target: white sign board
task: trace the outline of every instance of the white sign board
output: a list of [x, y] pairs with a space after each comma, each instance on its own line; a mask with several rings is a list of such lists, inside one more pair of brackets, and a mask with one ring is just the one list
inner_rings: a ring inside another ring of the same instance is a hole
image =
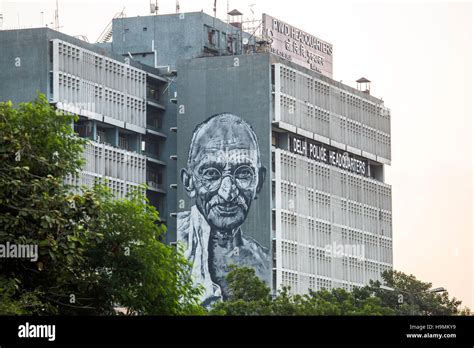
[[311, 70], [315, 71], [332, 78], [333, 66], [332, 60], [333, 46], [330, 44], [314, 36], [292, 26], [282, 21], [263, 13], [262, 19], [263, 33], [271, 42], [271, 52], [277, 55], [302, 66]]

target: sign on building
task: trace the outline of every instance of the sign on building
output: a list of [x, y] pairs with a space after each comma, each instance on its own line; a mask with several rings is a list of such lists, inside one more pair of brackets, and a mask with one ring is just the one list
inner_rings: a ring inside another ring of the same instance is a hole
[[336, 148], [326, 145], [310, 139], [298, 137], [290, 135], [289, 150], [293, 153], [301, 155], [317, 161], [323, 162], [360, 175], [370, 176], [368, 168], [369, 168], [367, 160], [340, 150]]
[[262, 18], [263, 34], [271, 41], [271, 52], [281, 57], [307, 68], [332, 78], [333, 64], [332, 59], [333, 49], [332, 45], [316, 37], [286, 23], [267, 14], [263, 14]]

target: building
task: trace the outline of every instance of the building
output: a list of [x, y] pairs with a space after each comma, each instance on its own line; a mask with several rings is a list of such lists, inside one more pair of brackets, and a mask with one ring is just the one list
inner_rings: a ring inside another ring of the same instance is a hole
[[[380, 278], [380, 272], [393, 267], [392, 236], [391, 187], [384, 182], [384, 169], [391, 161], [390, 112], [381, 99], [371, 96], [369, 90], [355, 89], [332, 79], [332, 45], [273, 17], [264, 14], [259, 32], [246, 33], [241, 22], [227, 23], [201, 12], [113, 19], [112, 42], [91, 45], [46, 29], [26, 31], [24, 42], [0, 53], [0, 66], [7, 66], [33, 45], [43, 60], [32, 68], [37, 76], [18, 78], [18, 72], [12, 67], [0, 73], [8, 81], [15, 79], [31, 90], [0, 88], [0, 95], [29, 101], [36, 85], [30, 86], [32, 80], [41, 82], [40, 89], [46, 91], [51, 101], [64, 108], [63, 102], [89, 103], [85, 98], [72, 87], [79, 85], [99, 108], [98, 112], [85, 108], [71, 110], [82, 116], [76, 126], [82, 135], [95, 140], [98, 148], [105, 138], [113, 151], [127, 151], [145, 164], [132, 183], [149, 182], [149, 194], [168, 226], [167, 243], [181, 242], [185, 248], [185, 254], [193, 264], [193, 275], [206, 289], [203, 301], [207, 304], [226, 296], [225, 275], [231, 263], [251, 266], [275, 290], [289, 285], [294, 293], [305, 293], [310, 289], [342, 287], [348, 290]], [[89, 70], [73, 71], [78, 56], [89, 59], [94, 69], [104, 68], [104, 74], [81, 75]], [[96, 149], [90, 148], [86, 177], [102, 171], [96, 165]], [[14, 41], [19, 32], [0, 32], [0, 44]], [[124, 173], [116, 166], [111, 177], [123, 180]], [[26, 38], [42, 33], [45, 39]], [[135, 115], [129, 114], [130, 107], [137, 108]], [[134, 82], [128, 87], [129, 73]], [[103, 96], [104, 103], [99, 103], [98, 95]]]
[[34, 100], [37, 91], [45, 94], [50, 102], [58, 109], [70, 112], [79, 116], [79, 120], [73, 125], [78, 135], [90, 140], [85, 150], [86, 166], [78, 176], [66, 179], [71, 183], [90, 186], [97, 181], [106, 182], [118, 197], [122, 197], [141, 184], [148, 184], [147, 194], [150, 200], [166, 218], [166, 184], [164, 177], [167, 159], [160, 158], [158, 148], [162, 142], [166, 142], [167, 135], [162, 132], [162, 119], [165, 108], [160, 102], [160, 92], [165, 89], [168, 82], [166, 78], [157, 75], [157, 70], [130, 60], [97, 46], [47, 28], [0, 31], [0, 99], [11, 100], [15, 103]]
[[[390, 162], [390, 135], [389, 113], [381, 100], [289, 62], [270, 53], [239, 56], [239, 64], [235, 66], [235, 57], [199, 58], [183, 61], [178, 69], [178, 102], [188, 111], [178, 116], [178, 133], [181, 139], [191, 139], [194, 127], [189, 127], [191, 120], [204, 121], [205, 117], [225, 112], [239, 115], [253, 126], [259, 142], [261, 161], [269, 174], [241, 229], [273, 251], [272, 279], [274, 289], [289, 285], [295, 293], [305, 293], [310, 289], [342, 287], [348, 290], [368, 283], [370, 279], [380, 279], [380, 272], [392, 268], [391, 189], [383, 180], [384, 164]], [[187, 167], [189, 142], [178, 147], [178, 167]], [[177, 211], [187, 210], [192, 203], [187, 200], [184, 185], [178, 185], [178, 199], [186, 201]]]
[[272, 228], [275, 232], [276, 264], [274, 278], [275, 283], [289, 285], [299, 293], [303, 293], [309, 288], [314, 289], [342, 287], [349, 291], [355, 286], [363, 286], [371, 279], [380, 280], [380, 273], [391, 268], [393, 263], [392, 250], [391, 187], [384, 182], [384, 164], [390, 164], [390, 113], [381, 100], [322, 76], [281, 61], [272, 63], [272, 77], [274, 88], [272, 148], [275, 184], [273, 199], [275, 205]]
[[[178, 108], [166, 108], [176, 117], [177, 137], [176, 147], [177, 169], [169, 174], [177, 183], [176, 212], [179, 234], [171, 240], [189, 239], [193, 233], [180, 231], [180, 222], [188, 226], [196, 200], [188, 191], [182, 179], [182, 170], [187, 168], [192, 140], [197, 125], [220, 113], [236, 114], [251, 125], [257, 136], [261, 161], [268, 174], [240, 229], [272, 253], [271, 274], [262, 277], [276, 289], [288, 284], [296, 293], [305, 293], [309, 289], [341, 287], [348, 289], [366, 284], [371, 279], [380, 279], [381, 272], [392, 267], [391, 187], [384, 182], [384, 166], [390, 164], [390, 112], [381, 100], [370, 95], [367, 90], [357, 90], [332, 79], [332, 45], [268, 15], [263, 15], [260, 35], [246, 36], [241, 25], [232, 26], [201, 12], [119, 19], [114, 20], [112, 49], [118, 54], [130, 54], [141, 62], [176, 70], [178, 75], [173, 90]], [[187, 252], [196, 254], [192, 260], [201, 266], [206, 257], [197, 255], [201, 251], [188, 248]], [[212, 285], [212, 270], [208, 268], [201, 277], [202, 282]], [[225, 39], [229, 35], [242, 45], [229, 49]]]

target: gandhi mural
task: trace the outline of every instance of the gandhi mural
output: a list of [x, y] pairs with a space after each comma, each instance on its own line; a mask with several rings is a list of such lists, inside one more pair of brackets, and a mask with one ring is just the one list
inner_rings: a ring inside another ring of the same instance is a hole
[[265, 180], [266, 168], [261, 165], [259, 146], [256, 135], [250, 125], [237, 115], [223, 113], [211, 117], [196, 127], [191, 140], [186, 167], [181, 170], [181, 179], [187, 194], [194, 202], [190, 211], [178, 213], [177, 229], [178, 233], [177, 238], [185, 247], [185, 256], [193, 265], [192, 271], [195, 282], [204, 286], [205, 292], [202, 299], [203, 305], [207, 306], [228, 296], [225, 277], [231, 264], [253, 267], [262, 279], [267, 279], [269, 270], [269, 251], [244, 233], [241, 227], [248, 215], [252, 202], [257, 196]]

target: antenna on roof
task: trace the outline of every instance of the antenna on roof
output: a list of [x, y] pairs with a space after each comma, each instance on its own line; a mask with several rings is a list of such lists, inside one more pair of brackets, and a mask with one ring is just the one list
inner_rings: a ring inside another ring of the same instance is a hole
[[56, 0], [55, 18], [54, 19], [54, 30], [59, 31], [64, 26], [60, 26], [59, 19], [59, 9], [58, 0]]
[[158, 13], [159, 8], [158, 4], [158, 0], [155, 0], [155, 4], [153, 4], [152, 0], [150, 3], [150, 13], [153, 14], [157, 15]]
[[179, 0], [176, 0], [176, 13], [179, 13], [180, 11], [180, 9]]
[[217, 0], [214, 0], [214, 5], [213, 10], [214, 14], [214, 18], [216, 18], [217, 4]]
[[59, 31], [59, 15], [58, 4], [58, 0], [56, 0], [55, 18], [55, 30], [58, 31]]

